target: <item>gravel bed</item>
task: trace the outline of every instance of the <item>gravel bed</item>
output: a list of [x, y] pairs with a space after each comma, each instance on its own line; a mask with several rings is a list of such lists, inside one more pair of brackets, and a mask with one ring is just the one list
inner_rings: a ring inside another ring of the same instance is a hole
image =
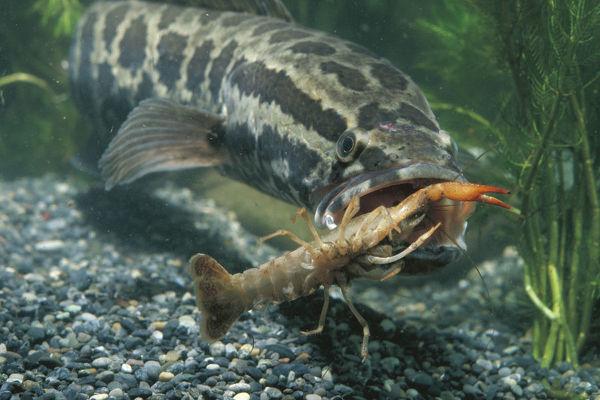
[[333, 300], [324, 334], [307, 338], [298, 333], [316, 324], [322, 301], [321, 293], [282, 305], [244, 314], [224, 339], [209, 345], [198, 338], [198, 315], [186, 268], [187, 258], [196, 251], [209, 253], [233, 270], [269, 259], [278, 252], [267, 246], [257, 246], [256, 239], [241, 227], [233, 214], [222, 211], [211, 201], [180, 187], [164, 186], [150, 196], [131, 189], [108, 193], [67, 179], [48, 177], [0, 183], [0, 400], [9, 399], [281, 399], [550, 399], [562, 392], [573, 398], [599, 398], [599, 370], [590, 366], [575, 372], [567, 363], [554, 369], [542, 369], [528, 353], [530, 347], [525, 330], [528, 312], [519, 289], [519, 259], [509, 249], [501, 260], [480, 266], [488, 289], [484, 289], [479, 276], [472, 273], [450, 287], [433, 282], [413, 288], [409, 286], [359, 284], [353, 289], [358, 308], [371, 325], [370, 359], [363, 364], [359, 357], [361, 329], [340, 299]]

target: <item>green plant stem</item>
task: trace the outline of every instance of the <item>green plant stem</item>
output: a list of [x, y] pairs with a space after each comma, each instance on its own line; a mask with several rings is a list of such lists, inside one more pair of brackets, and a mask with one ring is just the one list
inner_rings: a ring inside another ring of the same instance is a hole
[[47, 82], [42, 79], [28, 73], [18, 72], [19, 73], [14, 73], [0, 77], [0, 87], [6, 86], [15, 83], [28, 83], [36, 86], [53, 94], [55, 93], [53, 91], [47, 83]]
[[[588, 272], [592, 269], [594, 278], [597, 278], [600, 249], [600, 210], [591, 154], [586, 126], [584, 113], [579, 104], [577, 97], [574, 94], [569, 97], [571, 106], [576, 117], [577, 125], [581, 141], [580, 150], [584, 175], [586, 191], [586, 198], [588, 199], [590, 211], [590, 222], [591, 232], [590, 237], [586, 239], [588, 252]], [[591, 321], [592, 304], [596, 296], [593, 295], [593, 289], [586, 284], [583, 289], [583, 304], [581, 313], [579, 331], [577, 339], [577, 348], [581, 349], [585, 342]]]
[[[568, 314], [570, 318], [570, 326], [572, 331], [577, 333], [579, 342], [579, 337], [578, 331], [579, 327], [577, 316], [579, 314], [577, 308], [578, 306], [577, 299], [579, 295], [579, 284], [580, 274], [579, 270], [580, 262], [580, 257], [579, 253], [581, 248], [582, 237], [583, 199], [584, 194], [582, 185], [576, 193], [576, 199], [573, 203], [573, 244], [571, 247], [571, 255], [570, 270], [569, 285], [568, 308]], [[579, 349], [579, 343], [576, 345]]]

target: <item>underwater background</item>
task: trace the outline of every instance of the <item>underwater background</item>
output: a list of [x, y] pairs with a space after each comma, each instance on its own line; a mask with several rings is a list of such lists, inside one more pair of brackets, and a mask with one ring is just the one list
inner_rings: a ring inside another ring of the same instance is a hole
[[163, 175], [151, 180], [152, 198], [128, 188], [107, 193], [98, 179], [74, 168], [70, 162], [94, 128], [76, 108], [67, 83], [68, 52], [76, 22], [91, 0], [1, 0], [0, 13], [0, 398], [205, 398], [264, 399], [403, 398], [600, 399], [597, 326], [600, 268], [600, 160], [600, 5], [590, 1], [449, 1], [423, 2], [384, 0], [342, 1], [284, 0], [297, 23], [361, 44], [407, 73], [422, 88], [441, 125], [459, 145], [459, 160], [468, 180], [510, 188], [513, 213], [481, 206], [469, 220], [467, 255], [433, 276], [406, 278], [385, 282], [356, 282], [352, 295], [372, 329], [368, 363], [359, 358], [361, 330], [338, 296], [334, 299], [323, 335], [304, 337], [298, 332], [317, 323], [322, 294], [245, 314], [222, 340], [209, 345], [198, 338], [198, 314], [186, 265], [191, 254], [205, 251], [236, 272], [295, 248], [283, 239], [261, 246], [256, 238], [280, 229], [290, 229], [306, 239], [311, 238], [304, 224], [290, 222], [296, 208], [210, 170]]

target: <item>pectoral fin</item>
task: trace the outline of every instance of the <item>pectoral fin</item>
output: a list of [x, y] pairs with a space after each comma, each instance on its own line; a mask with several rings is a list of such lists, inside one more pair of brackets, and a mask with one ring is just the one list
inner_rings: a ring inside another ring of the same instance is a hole
[[220, 116], [185, 106], [166, 99], [153, 98], [142, 101], [130, 114], [108, 146], [99, 161], [99, 166], [107, 191], [116, 185], [129, 183], [143, 176], [153, 172], [181, 170], [190, 168], [220, 165], [226, 162], [227, 153], [220, 145], [224, 130], [224, 120]]

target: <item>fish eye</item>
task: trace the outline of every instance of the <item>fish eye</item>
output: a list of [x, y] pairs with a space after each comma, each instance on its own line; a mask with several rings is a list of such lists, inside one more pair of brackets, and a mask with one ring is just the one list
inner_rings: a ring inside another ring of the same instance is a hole
[[342, 134], [338, 139], [336, 146], [336, 154], [338, 158], [341, 162], [348, 162], [352, 161], [355, 157], [359, 148], [357, 139], [355, 134], [351, 131], [347, 131]]

